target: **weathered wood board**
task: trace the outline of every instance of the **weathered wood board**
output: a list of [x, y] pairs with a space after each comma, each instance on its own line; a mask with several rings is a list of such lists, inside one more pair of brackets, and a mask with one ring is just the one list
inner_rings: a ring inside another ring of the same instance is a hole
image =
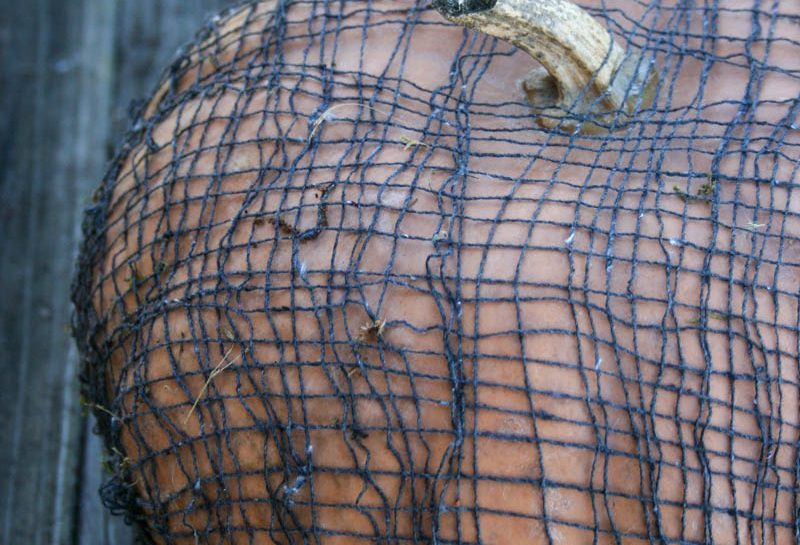
[[97, 490], [102, 481], [100, 440], [89, 432], [92, 424], [79, 408], [77, 356], [69, 332], [69, 287], [79, 236], [81, 212], [106, 167], [110, 149], [119, 140], [126, 125], [130, 100], [145, 98], [179, 45], [189, 40], [206, 17], [231, 2], [219, 0], [0, 0], [0, 283], [0, 438], [0, 543], [35, 545], [131, 545], [133, 531], [102, 508]]

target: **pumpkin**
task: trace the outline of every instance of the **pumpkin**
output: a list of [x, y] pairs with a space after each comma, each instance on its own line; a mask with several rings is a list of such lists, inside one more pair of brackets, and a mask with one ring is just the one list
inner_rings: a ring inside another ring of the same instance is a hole
[[[660, 76], [650, 81], [653, 104], [640, 100], [619, 117], [611, 104], [593, 124], [556, 107], [533, 112], [521, 85], [537, 62], [521, 48], [446, 20], [483, 3], [374, 0], [367, 2], [251, 2], [216, 18], [170, 69], [139, 117], [90, 209], [74, 296], [88, 393], [115, 456], [118, 494], [156, 544], [430, 544], [791, 543], [798, 529], [798, 296], [800, 273], [800, 206], [796, 194], [798, 137], [791, 129], [799, 92], [800, 4], [786, 0], [751, 11], [736, 0], [721, 0], [712, 8], [676, 1], [585, 0], [586, 17], [615, 33], [616, 46]], [[570, 20], [550, 22], [555, 34]], [[570, 72], [570, 59], [551, 61]]]

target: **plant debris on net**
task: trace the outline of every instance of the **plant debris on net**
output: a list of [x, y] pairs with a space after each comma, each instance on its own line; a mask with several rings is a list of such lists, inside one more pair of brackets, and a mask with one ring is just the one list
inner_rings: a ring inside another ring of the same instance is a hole
[[278, 1], [244, 4], [212, 20], [169, 68], [150, 100], [141, 107], [84, 220], [85, 239], [74, 284], [75, 331], [84, 362], [84, 394], [108, 446], [113, 476], [102, 491], [107, 505], [140, 524], [148, 541], [169, 544], [789, 544], [798, 537], [800, 198], [798, 191], [800, 59], [800, 5], [793, 0], [585, 0], [581, 5], [626, 48], [636, 48], [660, 75], [654, 102], [597, 135], [541, 127], [516, 83], [536, 63], [509, 44], [448, 22], [425, 0]]

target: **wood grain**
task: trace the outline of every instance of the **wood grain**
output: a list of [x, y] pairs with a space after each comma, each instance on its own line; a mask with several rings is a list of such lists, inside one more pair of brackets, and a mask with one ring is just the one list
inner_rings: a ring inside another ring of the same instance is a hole
[[97, 491], [101, 483], [102, 447], [79, 407], [77, 355], [69, 333], [69, 287], [78, 241], [82, 209], [104, 173], [110, 150], [122, 136], [131, 99], [145, 98], [180, 44], [190, 39], [200, 24], [212, 13], [230, 3], [222, 0], [32, 0], [28, 2], [0, 0], [0, 141], [0, 363], [0, 435], [4, 438], [0, 456], [0, 543], [87, 545], [131, 545], [133, 532], [102, 508]]

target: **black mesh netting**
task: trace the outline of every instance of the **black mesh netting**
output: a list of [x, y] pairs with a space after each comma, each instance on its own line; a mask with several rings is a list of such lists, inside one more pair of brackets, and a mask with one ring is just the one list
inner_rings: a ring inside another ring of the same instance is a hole
[[654, 102], [595, 136], [539, 126], [517, 83], [537, 63], [508, 44], [448, 22], [423, 0], [275, 1], [247, 4], [214, 19], [168, 70], [152, 98], [141, 108], [85, 219], [85, 240], [74, 285], [75, 329], [83, 356], [86, 403], [93, 407], [112, 457], [113, 476], [103, 492], [108, 505], [140, 522], [153, 543], [188, 544], [790, 544], [800, 532], [800, 359], [800, 198], [797, 193], [800, 150], [800, 3], [795, 0], [586, 0], [582, 4], [623, 48], [637, 48], [660, 75]]

